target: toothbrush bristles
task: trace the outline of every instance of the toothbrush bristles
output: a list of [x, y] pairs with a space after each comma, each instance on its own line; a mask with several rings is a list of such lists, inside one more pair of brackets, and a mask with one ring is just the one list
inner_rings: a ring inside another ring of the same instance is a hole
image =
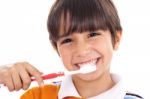
[[96, 66], [88, 65], [87, 66], [83, 66], [80, 70], [82, 74], [83, 72], [83, 74], [92, 72], [96, 70]]

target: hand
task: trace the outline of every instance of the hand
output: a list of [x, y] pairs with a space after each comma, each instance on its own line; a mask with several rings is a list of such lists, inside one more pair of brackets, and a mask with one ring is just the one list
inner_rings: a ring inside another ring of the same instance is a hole
[[31, 83], [31, 77], [35, 77], [35, 78], [37, 81], [39, 86], [43, 86], [44, 84], [42, 77], [41, 78], [42, 73], [33, 66], [27, 62], [20, 62], [10, 65], [8, 65], [0, 66], [0, 84], [4, 84], [8, 87], [9, 91], [13, 91], [15, 90], [17, 91], [21, 89], [25, 90], [28, 89]]

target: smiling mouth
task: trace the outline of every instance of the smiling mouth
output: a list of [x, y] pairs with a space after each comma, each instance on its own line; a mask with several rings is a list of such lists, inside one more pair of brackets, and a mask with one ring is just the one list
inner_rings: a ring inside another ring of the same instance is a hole
[[100, 58], [94, 58], [96, 59], [91, 59], [91, 60], [79, 63], [76, 63], [75, 65], [77, 69], [79, 69], [84, 66], [91, 65], [92, 66], [96, 66], [98, 61], [99, 61]]

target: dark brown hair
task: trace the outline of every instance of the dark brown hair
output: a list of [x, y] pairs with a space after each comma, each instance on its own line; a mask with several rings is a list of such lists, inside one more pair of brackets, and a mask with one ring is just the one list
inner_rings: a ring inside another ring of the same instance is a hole
[[64, 35], [68, 35], [74, 32], [76, 32], [80, 33], [86, 31], [95, 31], [99, 29], [105, 30], [109, 30], [111, 33], [113, 43], [115, 40], [116, 35], [116, 31], [122, 31], [122, 26], [121, 28], [120, 20], [118, 16], [117, 11], [112, 1], [110, 0], [57, 0], [52, 7], [52, 8], [49, 14], [47, 22], [47, 26], [49, 34], [49, 38], [52, 43], [54, 47], [56, 47], [56, 43], [62, 33], [60, 33], [60, 29], [63, 29], [63, 33]]

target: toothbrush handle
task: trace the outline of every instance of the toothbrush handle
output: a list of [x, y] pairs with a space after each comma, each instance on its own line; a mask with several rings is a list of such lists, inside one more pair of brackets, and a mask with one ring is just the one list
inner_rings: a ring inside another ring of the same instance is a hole
[[[43, 80], [46, 80], [55, 78], [60, 76], [64, 76], [64, 72], [61, 72], [57, 73], [53, 73], [47, 74], [42, 76]], [[36, 79], [35, 78], [31, 78], [31, 81], [36, 81]]]

